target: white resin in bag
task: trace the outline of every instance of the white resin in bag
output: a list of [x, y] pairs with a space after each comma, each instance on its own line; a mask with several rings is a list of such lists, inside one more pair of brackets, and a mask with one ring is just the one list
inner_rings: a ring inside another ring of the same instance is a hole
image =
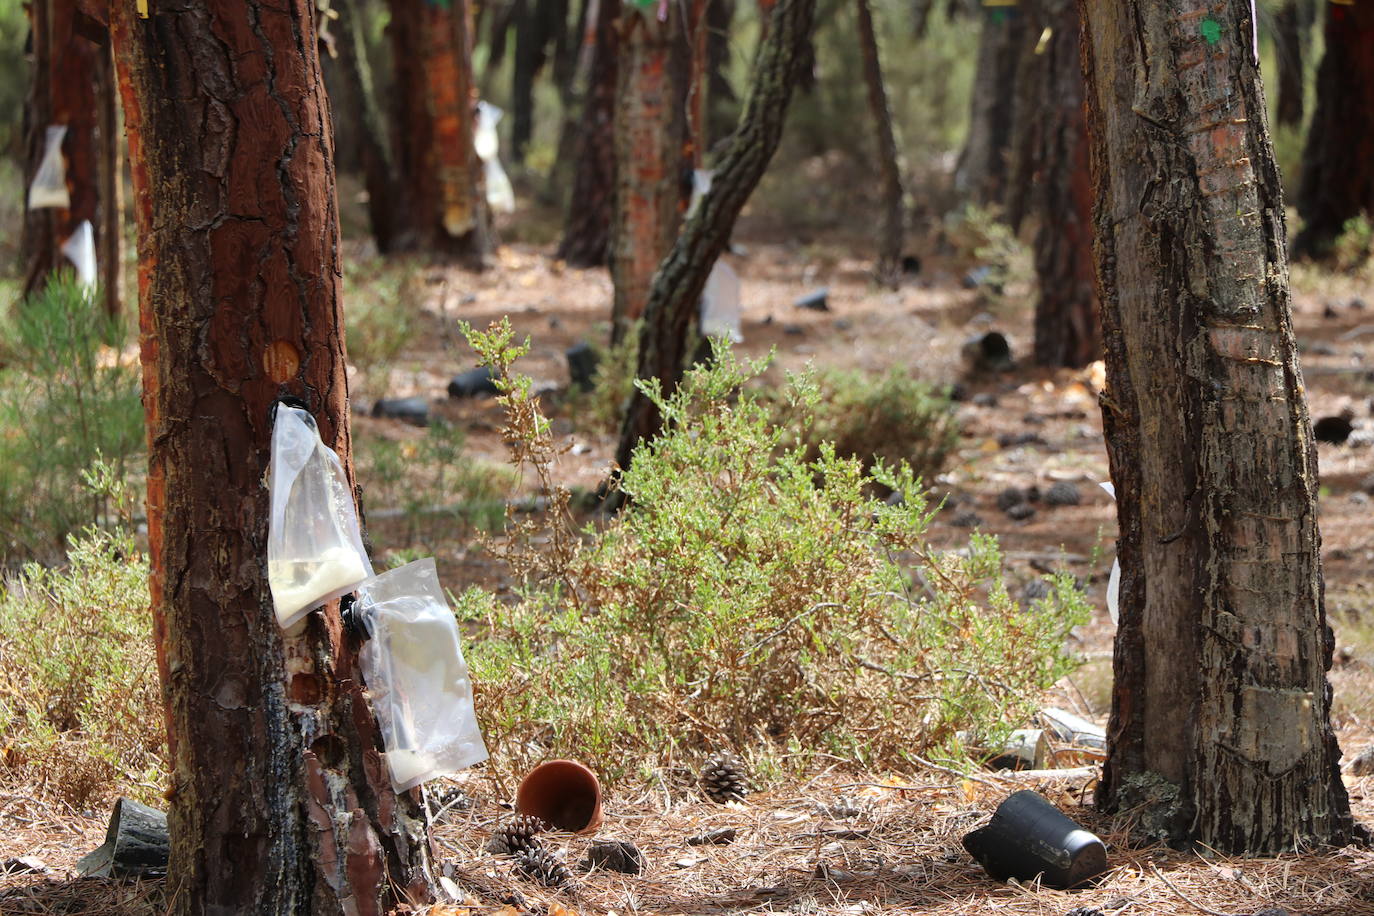
[[515, 211], [515, 199], [512, 185], [500, 161], [499, 154], [499, 139], [496, 128], [504, 113], [501, 108], [479, 100], [474, 139], [474, 150], [483, 163], [487, 202], [494, 212], [509, 213]]
[[53, 125], [46, 128], [45, 150], [30, 187], [27, 206], [29, 210], [48, 208], [70, 209], [70, 198], [66, 184], [65, 167], [61, 149], [67, 130], [66, 125]]
[[434, 560], [428, 557], [378, 575], [359, 586], [354, 612], [371, 634], [359, 653], [362, 672], [382, 734], [393, 785], [398, 792], [486, 760], [488, 754], [476, 720], [469, 672], [462, 655], [457, 624], [440, 585]]
[[73, 265], [80, 283], [88, 290], [93, 290], [97, 284], [97, 264], [93, 230], [89, 220], [83, 220], [61, 248], [62, 253]]
[[306, 411], [280, 403], [276, 410], [269, 478], [271, 509], [268, 548], [268, 578], [279, 623], [284, 628], [292, 626], [316, 606], [350, 592], [373, 573], [364, 549], [352, 495], [338, 455], [322, 443], [313, 417]]

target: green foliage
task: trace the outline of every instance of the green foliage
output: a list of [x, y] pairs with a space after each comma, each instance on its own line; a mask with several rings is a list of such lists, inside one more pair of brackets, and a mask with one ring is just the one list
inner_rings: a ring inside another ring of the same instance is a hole
[[144, 444], [138, 373], [124, 350], [127, 334], [122, 324], [102, 311], [98, 296], [88, 295], [69, 270], [55, 273], [47, 286], [14, 309], [0, 331], [0, 495], [0, 543], [7, 545], [8, 559], [55, 559], [68, 534], [105, 517], [111, 508], [107, 499], [80, 486], [81, 475], [99, 455], [104, 457], [117, 477], [127, 479]]
[[504, 511], [504, 493], [512, 477], [498, 466], [486, 464], [465, 455], [465, 435], [459, 427], [440, 421], [427, 428], [422, 439], [397, 441], [389, 438], [357, 436], [355, 440], [355, 459], [370, 519], [379, 519], [386, 514], [396, 510], [405, 525], [408, 542], [420, 541], [431, 544], [456, 527], [499, 528]]
[[[867, 470], [877, 461], [892, 466], [904, 461], [920, 479], [933, 479], [942, 469], [958, 441], [959, 429], [947, 398], [897, 368], [881, 375], [855, 370], [826, 369], [815, 375], [818, 398], [809, 406], [809, 423], [798, 424], [797, 438], [811, 461], [819, 457], [824, 443], [831, 443], [837, 456], [857, 458]], [[779, 424], [786, 425], [784, 417], [777, 417]]]
[[1350, 219], [1343, 225], [1341, 234], [1334, 244], [1332, 251], [1336, 265], [1342, 270], [1355, 271], [1364, 266], [1374, 251], [1374, 223], [1367, 214], [1362, 213]]
[[[1050, 597], [1023, 610], [1005, 592], [995, 540], [976, 536], [965, 551], [936, 551], [924, 539], [931, 513], [909, 466], [875, 464], [871, 473], [825, 444], [810, 458], [802, 447], [787, 448], [770, 410], [744, 388], [763, 366], [739, 361], [722, 345], [712, 366], [694, 368], [671, 397], [645, 385], [667, 421], [665, 433], [638, 450], [621, 483], [632, 501], [600, 534], [589, 530], [557, 575], [530, 578], [518, 601], [506, 605], [476, 589], [459, 597], [459, 615], [482, 634], [468, 653], [480, 694], [478, 708], [497, 766], [517, 772], [541, 754], [569, 754], [588, 759], [614, 779], [641, 764], [720, 745], [788, 754], [794, 763], [814, 752], [830, 752], [869, 766], [904, 767], [916, 753], [958, 753], [954, 735], [962, 729], [985, 741], [1020, 723], [1044, 689], [1070, 667], [1062, 648], [1069, 628], [1086, 618], [1086, 605], [1067, 580], [1056, 581]], [[782, 396], [798, 411], [815, 405], [815, 387], [797, 379]], [[874, 481], [904, 494], [902, 505], [889, 505], [868, 495]], [[508, 346], [508, 335], [472, 341], [485, 359]]]
[[1013, 282], [1028, 283], [1032, 277], [1033, 269], [1028, 248], [1018, 240], [1011, 227], [1002, 221], [1002, 213], [997, 206], [984, 207], [974, 204], [969, 204], [946, 216], [944, 229], [948, 239], [965, 266], [983, 266], [989, 269], [981, 282], [983, 286], [997, 293]]
[[88, 807], [117, 792], [148, 798], [160, 787], [164, 730], [148, 607], [148, 564], [125, 529], [111, 531], [92, 527], [70, 539], [67, 566], [55, 570], [31, 562], [17, 576], [0, 584], [0, 775], [21, 780], [27, 787], [41, 785], [75, 807]]
[[387, 388], [386, 372], [419, 330], [419, 294], [416, 288], [416, 270], [406, 262], [379, 262], [358, 265], [347, 272], [344, 299], [346, 313], [345, 332], [349, 360], [363, 375], [359, 390], [373, 397], [385, 396]]
[[611, 434], [617, 432], [633, 391], [637, 368], [638, 341], [642, 322], [635, 324], [619, 343], [612, 345], [603, 344], [601, 336], [594, 336], [592, 345], [597, 358], [597, 368], [591, 391], [572, 391], [567, 400], [569, 414], [579, 427], [591, 431]]

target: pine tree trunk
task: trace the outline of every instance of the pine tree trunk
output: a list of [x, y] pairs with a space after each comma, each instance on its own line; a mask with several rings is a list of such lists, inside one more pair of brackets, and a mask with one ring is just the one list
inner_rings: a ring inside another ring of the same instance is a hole
[[683, 197], [684, 145], [686, 138], [686, 101], [690, 67], [682, 6], [670, 3], [665, 21], [659, 21], [654, 9], [622, 4], [617, 102], [615, 110], [616, 190], [612, 226], [611, 272], [614, 285], [611, 340], [618, 342], [644, 313], [654, 272], [676, 237]]
[[1225, 853], [1270, 854], [1310, 843], [1346, 843], [1353, 822], [1338, 767], [1339, 749], [1329, 722], [1332, 638], [1325, 619], [1319, 551], [1316, 457], [1291, 320], [1282, 194], [1268, 134], [1261, 81], [1251, 50], [1250, 0], [1079, 0], [1084, 20], [1084, 64], [1108, 386], [1102, 399], [1111, 475], [1116, 488], [1122, 577], [1108, 759], [1098, 797], [1107, 810], [1137, 812], [1145, 830], [1178, 841], [1194, 840]]
[[1326, 4], [1325, 50], [1317, 77], [1316, 104], [1303, 157], [1301, 193], [1298, 202], [1302, 228], [1294, 242], [1293, 256], [1326, 257], [1349, 219], [1374, 210], [1374, 3], [1363, 0], [1353, 5]]
[[[736, 130], [728, 140], [711, 185], [653, 277], [640, 340], [636, 374], [641, 379], [658, 378], [664, 394], [671, 394], [680, 382], [700, 298], [712, 266], [724, 250], [737, 217], [767, 168], [780, 140], [791, 93], [813, 26], [816, 0], [777, 0], [753, 67], [750, 90]], [[629, 468], [635, 446], [656, 436], [663, 422], [654, 404], [637, 390], [628, 409], [615, 459], [620, 468]]]
[[1034, 360], [1039, 366], [1080, 368], [1101, 357], [1101, 348], [1092, 251], [1092, 190], [1089, 173], [1086, 127], [1083, 116], [1083, 83], [1079, 47], [1079, 14], [1075, 0], [1035, 0], [1026, 7], [1034, 36], [1049, 28], [1047, 39], [1028, 50], [1018, 81], [1025, 89], [1016, 118], [1026, 133], [1020, 144], [1023, 153], [1013, 169], [1014, 182], [1022, 186], [1029, 212], [1036, 217], [1033, 246], [1039, 293], [1034, 318]]
[[515, 50], [512, 72], [512, 111], [510, 153], [511, 162], [517, 164], [524, 162], [527, 149], [533, 135], [534, 115], [533, 91], [535, 79], [546, 62], [549, 43], [558, 30], [562, 30], [567, 16], [567, 0], [517, 0], [513, 14], [515, 25]]
[[985, 11], [975, 72], [968, 136], [955, 173], [955, 187], [974, 203], [983, 206], [1003, 203], [1007, 185], [1007, 157], [1014, 119], [1015, 77], [1026, 30], [1027, 19], [1018, 8], [1014, 7], [992, 7]]
[[119, 145], [114, 116], [114, 88], [109, 50], [77, 32], [78, 12], [72, 0], [34, 0], [30, 8], [35, 73], [26, 110], [26, 190], [43, 156], [48, 125], [65, 125], [67, 129], [63, 150], [70, 205], [66, 210], [51, 208], [25, 211], [22, 242], [25, 296], [39, 288], [54, 269], [71, 267], [60, 249], [83, 221], [90, 221], [96, 240], [97, 263], [106, 309], [113, 315], [120, 310]]
[[895, 289], [900, 282], [903, 239], [903, 191], [898, 153], [887, 94], [883, 78], [876, 35], [868, 0], [856, 0], [858, 31], [871, 117], [874, 121], [878, 166], [882, 182], [883, 216], [875, 275], [879, 282]]
[[594, 41], [587, 90], [577, 132], [576, 166], [563, 235], [557, 254], [574, 267], [592, 267], [606, 264], [615, 190], [615, 151], [614, 126], [617, 88], [620, 0], [596, 0], [594, 19]]
[[352, 913], [379, 916], [401, 902], [431, 899], [427, 840], [415, 793], [398, 796], [391, 789], [373, 716], [360, 686], [356, 642], [342, 631], [336, 602], [287, 633], [278, 628], [265, 574], [269, 506], [264, 481], [270, 446], [269, 404], [281, 394], [306, 400], [325, 440], [351, 469], [331, 127], [312, 30], [313, 1], [195, 0], [177, 5], [152, 3], [150, 18], [140, 18], [134, 3], [111, 5], [111, 24], [130, 147], [139, 243], [139, 289], [145, 405], [149, 440], [148, 515], [153, 620], [169, 735], [170, 898], [173, 913]]
[[471, 61], [471, 4], [466, 0], [441, 4], [425, 0], [391, 0], [393, 53], [398, 101], [398, 158], [419, 247], [457, 260], [472, 268], [481, 268], [490, 245], [482, 166], [473, 148], [476, 100]]
[[340, 14], [338, 50], [339, 73], [345, 86], [342, 102], [349, 110], [358, 135], [357, 149], [367, 192], [369, 222], [379, 253], [386, 254], [411, 248], [415, 245], [414, 230], [409, 224], [406, 194], [389, 148], [390, 131], [378, 103], [365, 37], [364, 11], [358, 0], [331, 0]]
[[713, 0], [707, 5], [706, 20], [708, 29], [706, 54], [707, 80], [707, 136], [712, 137], [723, 137], [729, 134], [737, 120], [739, 101], [727, 76], [731, 51], [731, 28], [735, 10], [735, 0]]
[[1274, 25], [1274, 35], [1277, 63], [1277, 90], [1276, 121], [1280, 126], [1301, 127], [1304, 114], [1304, 53], [1303, 26], [1300, 6], [1301, 0], [1288, 0], [1275, 16]]

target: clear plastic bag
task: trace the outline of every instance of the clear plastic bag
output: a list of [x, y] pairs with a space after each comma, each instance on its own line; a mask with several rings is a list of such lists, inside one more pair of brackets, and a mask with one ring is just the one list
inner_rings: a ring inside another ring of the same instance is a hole
[[[1106, 596], [1106, 604], [1110, 619], [1114, 625], [1118, 623], [1119, 612], [1120, 570], [1119, 560], [1114, 560], [1110, 573]], [[1114, 485], [1110, 482], [1103, 482], [1099, 484], [1111, 497], [1115, 498]]]
[[360, 653], [361, 669], [382, 734], [392, 781], [397, 791], [404, 791], [437, 776], [452, 773], [487, 759], [488, 754], [477, 723], [469, 673], [461, 651], [457, 624], [440, 585], [434, 560], [428, 557], [378, 575], [360, 586], [354, 612], [370, 634]]
[[733, 343], [742, 343], [740, 290], [741, 284], [737, 274], [730, 265], [718, 259], [710, 272], [703, 292], [700, 305], [700, 333], [706, 337], [725, 336]]
[[56, 208], [65, 209], [70, 208], [70, 198], [66, 184], [65, 165], [61, 149], [68, 128], [64, 125], [53, 125], [46, 128], [45, 150], [29, 189], [28, 209]]
[[373, 574], [364, 548], [352, 494], [337, 454], [322, 443], [314, 418], [305, 410], [278, 403], [273, 431], [269, 483], [271, 509], [268, 548], [268, 578], [280, 626], [289, 628], [321, 603], [348, 593]]
[[493, 211], [507, 213], [515, 211], [515, 199], [512, 185], [500, 162], [499, 153], [499, 139], [496, 128], [504, 113], [501, 108], [479, 100], [474, 139], [475, 152], [483, 162], [487, 202]]
[[74, 265], [79, 282], [89, 291], [97, 286], [97, 264], [93, 229], [89, 220], [83, 220], [72, 234], [64, 243], [61, 249], [62, 254]]

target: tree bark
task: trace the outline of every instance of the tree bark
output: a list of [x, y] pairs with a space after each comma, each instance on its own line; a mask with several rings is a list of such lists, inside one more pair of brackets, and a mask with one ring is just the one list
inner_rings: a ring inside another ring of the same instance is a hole
[[[703, 196], [653, 277], [638, 354], [636, 375], [641, 379], [657, 378], [664, 393], [669, 395], [680, 384], [691, 328], [705, 284], [714, 262], [724, 250], [737, 217], [760, 180], [780, 140], [793, 85], [811, 35], [816, 0], [777, 0], [770, 17], [767, 35], [756, 56], [749, 93], [738, 124], [715, 171], [710, 191]], [[622, 428], [616, 459], [619, 468], [629, 468], [636, 445], [651, 440], [661, 427], [662, 419], [653, 403], [638, 390], [632, 397]]]
[[955, 173], [955, 187], [973, 203], [985, 206], [1003, 203], [1007, 184], [1007, 152], [1010, 144], [1014, 119], [1015, 77], [1027, 21], [1018, 8], [998, 6], [985, 11], [975, 72], [968, 136]]
[[1298, 202], [1302, 228], [1294, 242], [1294, 256], [1326, 257], [1349, 219], [1374, 211], [1374, 4], [1364, 0], [1353, 5], [1325, 4], [1328, 9], [1325, 30], [1325, 50], [1317, 78], [1316, 104], [1303, 157], [1301, 193]]
[[[1013, 168], [1013, 183], [1019, 187], [1011, 199], [1024, 199], [1027, 212], [1035, 218], [1033, 249], [1039, 292], [1034, 319], [1034, 360], [1041, 366], [1081, 368], [1102, 356], [1092, 253], [1092, 189], [1090, 180], [1079, 45], [1079, 14], [1075, 0], [1034, 0], [1025, 7], [1033, 35], [1048, 34], [1044, 40], [1027, 48], [1018, 78], [1022, 91], [1018, 103], [1018, 157]], [[1009, 206], [1009, 222], [1016, 226], [1018, 220]]]
[[1303, 18], [1300, 6], [1305, 0], [1288, 0], [1275, 16], [1274, 26], [1277, 66], [1277, 90], [1276, 121], [1280, 126], [1301, 127], [1304, 115], [1304, 59]]
[[567, 16], [567, 0], [517, 0], [514, 11], [515, 25], [515, 50], [512, 73], [511, 163], [522, 164], [533, 135], [534, 115], [533, 90], [535, 79], [546, 63], [550, 44], [558, 32], [564, 29]]
[[1085, 26], [1083, 52], [1108, 384], [1102, 400], [1111, 474], [1116, 488], [1122, 577], [1108, 758], [1098, 798], [1109, 811], [1139, 810], [1144, 829], [1174, 841], [1195, 840], [1225, 853], [1272, 854], [1310, 843], [1345, 843], [1353, 834], [1349, 804], [1338, 769], [1339, 749], [1329, 722], [1332, 637], [1325, 620], [1319, 552], [1316, 457], [1291, 320], [1282, 193], [1268, 135], [1261, 81], [1251, 52], [1250, 0], [1079, 0]]
[[336, 602], [288, 632], [278, 627], [265, 574], [269, 508], [264, 479], [270, 447], [269, 405], [281, 394], [302, 397], [351, 473], [332, 134], [312, 28], [312, 0], [196, 0], [179, 4], [152, 3], [148, 19], [132, 3], [111, 5], [111, 23], [130, 148], [139, 242], [139, 288], [145, 406], [149, 441], [148, 515], [153, 626], [168, 721], [171, 849], [169, 898], [173, 913], [386, 913], [399, 902], [431, 899], [427, 840], [415, 793], [395, 795], [384, 764], [376, 724], [360, 685], [356, 642], [342, 630]]
[[357, 0], [332, 0], [341, 18], [338, 51], [339, 74], [345, 85], [342, 102], [349, 109], [356, 128], [358, 153], [368, 197], [369, 224], [379, 253], [387, 254], [415, 247], [414, 230], [410, 223], [405, 191], [389, 148], [391, 132], [378, 104], [364, 30], [363, 9]]
[[596, 0], [594, 19], [594, 41], [587, 90], [577, 132], [576, 166], [563, 235], [557, 254], [574, 267], [592, 267], [606, 264], [616, 182], [614, 125], [617, 88], [620, 0]]
[[47, 126], [64, 124], [67, 128], [63, 149], [70, 206], [65, 210], [50, 208], [25, 211], [22, 240], [25, 296], [39, 288], [53, 270], [68, 266], [60, 248], [83, 221], [90, 221], [95, 237], [98, 270], [106, 309], [112, 316], [120, 313], [120, 229], [118, 179], [120, 172], [119, 143], [116, 131], [113, 70], [108, 45], [99, 44], [78, 32], [78, 11], [72, 0], [34, 0], [30, 7], [35, 74], [26, 109], [26, 190], [44, 153]]
[[858, 34], [863, 60], [870, 112], [874, 122], [878, 168], [882, 183], [883, 215], [875, 274], [879, 283], [895, 289], [900, 283], [903, 239], [903, 190], [898, 152], [887, 94], [883, 78], [876, 35], [868, 0], [856, 0]]
[[619, 40], [619, 73], [615, 113], [616, 189], [613, 213], [611, 271], [614, 287], [612, 315], [612, 342], [619, 342], [643, 314], [655, 269], [674, 241], [680, 220], [685, 161], [687, 91], [690, 65], [682, 6], [669, 3], [665, 21], [658, 20], [654, 9], [622, 4]]
[[393, 53], [398, 100], [397, 151], [419, 247], [459, 261], [474, 269], [481, 268], [490, 245], [482, 166], [473, 146], [476, 100], [471, 61], [471, 4], [466, 0], [442, 4], [422, 0], [391, 0]]
[[707, 39], [706, 57], [707, 77], [707, 137], [723, 137], [729, 134], [737, 120], [739, 101], [728, 78], [727, 71], [729, 66], [731, 27], [735, 11], [735, 0], [711, 0], [706, 9]]

